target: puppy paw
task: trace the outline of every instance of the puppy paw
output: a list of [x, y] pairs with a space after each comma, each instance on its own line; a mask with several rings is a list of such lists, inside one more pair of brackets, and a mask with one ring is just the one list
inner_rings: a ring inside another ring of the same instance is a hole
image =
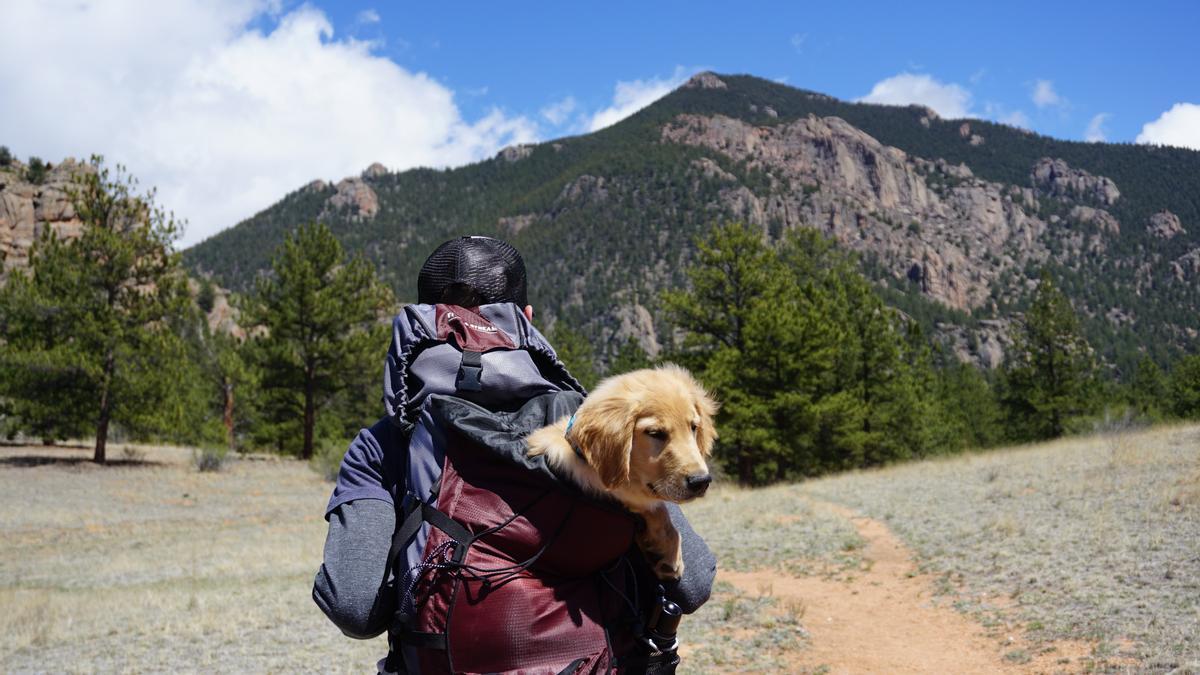
[[665, 581], [678, 581], [682, 578], [684, 566], [682, 559], [674, 564], [664, 559], [659, 561], [654, 567], [655, 576], [660, 580]]
[[637, 542], [651, 568], [660, 580], [673, 581], [682, 577], [684, 567], [680, 535], [670, 520], [668, 511], [663, 504], [642, 514], [646, 527], [637, 535]]

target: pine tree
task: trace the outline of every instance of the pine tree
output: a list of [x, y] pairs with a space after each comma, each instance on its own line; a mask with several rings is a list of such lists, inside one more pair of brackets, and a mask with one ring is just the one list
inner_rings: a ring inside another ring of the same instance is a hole
[[95, 155], [88, 169], [79, 174], [69, 194], [83, 226], [78, 237], [65, 241], [47, 228], [32, 249], [28, 274], [15, 273], [0, 295], [6, 339], [0, 382], [24, 428], [48, 440], [95, 433], [94, 461], [104, 464], [110, 425], [116, 422], [135, 435], [178, 431], [184, 407], [175, 379], [188, 364], [176, 317], [186, 314], [189, 301], [178, 257], [170, 247], [179, 230], [173, 218], [154, 205], [154, 192], [136, 194], [136, 182], [119, 166], [111, 173]]
[[955, 363], [945, 367], [938, 372], [938, 396], [945, 432], [946, 444], [943, 449], [950, 451], [972, 448], [979, 449], [995, 446], [1004, 440], [1005, 435], [1002, 410], [995, 391], [986, 378], [975, 366], [963, 363]]
[[1132, 405], [1139, 414], [1152, 418], [1157, 418], [1165, 411], [1171, 407], [1167, 400], [1168, 392], [1168, 383], [1161, 369], [1155, 361], [1147, 355], [1143, 355], [1139, 361], [1132, 381], [1129, 386], [1129, 391]]
[[1179, 360], [1171, 370], [1169, 387], [1171, 410], [1177, 416], [1188, 419], [1195, 419], [1200, 418], [1200, 355], [1189, 355]]
[[[386, 349], [387, 326], [380, 321], [390, 313], [395, 303], [390, 289], [380, 282], [373, 268], [361, 257], [347, 261], [343, 248], [324, 223], [304, 225], [288, 235], [274, 255], [272, 275], [259, 278], [254, 297], [248, 298], [244, 310], [251, 333], [258, 335], [246, 349], [257, 369], [262, 398], [262, 419], [256, 430], [257, 440], [306, 459], [312, 456], [317, 438], [341, 434], [346, 421], [338, 419], [350, 406], [358, 416], [370, 401], [360, 401], [363, 382], [377, 382], [379, 364]], [[351, 424], [360, 426], [362, 419], [356, 417]], [[349, 402], [344, 396], [357, 391]]]
[[591, 346], [582, 334], [570, 328], [563, 319], [559, 319], [555, 323], [548, 338], [556, 354], [566, 367], [569, 373], [573, 376], [588, 390], [593, 389], [599, 380], [598, 370], [595, 364]]
[[713, 230], [709, 237], [697, 242], [696, 257], [688, 271], [690, 289], [664, 292], [664, 306], [677, 324], [686, 328], [692, 341], [689, 347], [705, 352], [722, 346], [744, 351], [746, 325], [752, 318], [757, 301], [762, 297], [772, 279], [771, 273], [776, 267], [774, 254], [766, 244], [761, 230], [755, 230], [741, 223], [732, 223]]
[[613, 376], [653, 366], [653, 361], [635, 338], [630, 336], [621, 346], [610, 364], [606, 376]]
[[49, 168], [48, 164], [38, 157], [34, 156], [30, 158], [26, 171], [26, 180], [30, 183], [36, 185], [41, 185], [46, 179]]
[[1014, 324], [1013, 345], [1004, 364], [1005, 403], [1008, 410], [1010, 425], [1018, 440], [1038, 440], [1058, 437], [1066, 432], [1068, 422], [1072, 417], [1089, 412], [1093, 403], [1095, 365], [1093, 352], [1081, 332], [1078, 318], [1069, 301], [1047, 274], [1043, 272], [1031, 305], [1022, 322]]

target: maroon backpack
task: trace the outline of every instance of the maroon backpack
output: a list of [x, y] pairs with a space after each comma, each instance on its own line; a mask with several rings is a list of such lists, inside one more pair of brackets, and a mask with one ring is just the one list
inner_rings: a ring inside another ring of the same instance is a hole
[[391, 557], [398, 611], [389, 633], [392, 650], [385, 664], [391, 672], [450, 673], [621, 673], [637, 661], [640, 615], [636, 574], [628, 558], [638, 521], [618, 505], [601, 502], [556, 479], [541, 458], [524, 457], [524, 437], [533, 431], [575, 411], [582, 400], [582, 388], [567, 372], [544, 339], [513, 304], [495, 304], [470, 310], [446, 305], [411, 305], [396, 319], [385, 394], [392, 420], [408, 432], [405, 485]]

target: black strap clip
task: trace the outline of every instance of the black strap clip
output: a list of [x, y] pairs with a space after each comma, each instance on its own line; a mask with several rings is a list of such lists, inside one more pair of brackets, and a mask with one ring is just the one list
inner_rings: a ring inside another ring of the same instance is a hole
[[463, 349], [461, 363], [455, 387], [460, 391], [473, 391], [477, 392], [482, 390], [481, 378], [482, 372], [482, 353]]

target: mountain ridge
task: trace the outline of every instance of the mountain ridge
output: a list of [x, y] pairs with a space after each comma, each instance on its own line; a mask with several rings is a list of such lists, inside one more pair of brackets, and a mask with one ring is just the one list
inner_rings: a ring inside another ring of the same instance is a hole
[[701, 73], [660, 100], [611, 127], [589, 134], [505, 148], [492, 158], [459, 168], [389, 172], [379, 164], [332, 184], [316, 179], [250, 218], [184, 251], [188, 267], [238, 291], [250, 288], [254, 276], [269, 268], [271, 251], [298, 223], [325, 221], [350, 251], [364, 254], [405, 300], [413, 300], [416, 272], [425, 255], [447, 237], [486, 233], [507, 238], [524, 252], [530, 271], [530, 294], [547, 324], [563, 319], [586, 332], [602, 358], [634, 338], [652, 355], [675, 342], [657, 307], [660, 289], [681, 285], [696, 237], [721, 220], [747, 220], [774, 236], [787, 227], [815, 227], [856, 253], [889, 302], [928, 326], [951, 353], [989, 368], [1003, 358], [1008, 322], [1022, 310], [1036, 275], [1046, 267], [1074, 301], [1091, 341], [1120, 375], [1144, 352], [1161, 361], [1195, 345], [1200, 319], [1200, 152], [1177, 148], [1064, 141], [981, 119], [946, 120], [924, 107], [853, 103], [749, 76]]
[[[509, 237], [550, 281], [533, 281], [532, 295], [552, 320], [562, 317], [585, 330], [603, 356], [632, 336], [652, 353], [671, 343], [670, 328], [656, 317], [654, 289], [681, 284], [693, 238], [717, 220], [748, 219], [770, 232], [797, 225], [823, 227], [844, 245], [850, 228], [896, 244], [879, 250], [857, 247], [865, 272], [886, 286], [891, 304], [926, 321], [959, 357], [993, 368], [1002, 356], [1006, 322], [1022, 308], [1039, 268], [1049, 266], [1081, 312], [1090, 338], [1110, 362], [1126, 370], [1143, 350], [1160, 359], [1188, 346], [1200, 324], [1174, 308], [1200, 306], [1193, 284], [1200, 258], [1200, 153], [1178, 148], [1064, 141], [981, 119], [946, 120], [924, 107], [853, 103], [743, 75], [704, 73], [620, 123], [594, 133], [504, 149], [491, 159], [452, 170], [420, 169], [361, 178], [379, 198], [379, 211], [369, 219], [352, 209], [302, 208], [303, 200], [330, 199], [331, 192], [289, 194], [289, 207], [260, 213], [257, 226], [285, 227], [283, 213], [322, 214], [348, 246], [370, 257], [405, 298], [422, 254], [446, 237], [474, 232]], [[975, 199], [981, 203], [943, 220], [947, 235], [989, 241], [997, 227], [986, 203], [999, 204], [1008, 226], [1029, 227], [1010, 264], [977, 259], [985, 254], [1003, 262], [1004, 248], [950, 250], [943, 240], [927, 241], [923, 251], [898, 267], [933, 218], [926, 212], [906, 221], [849, 188], [826, 194], [832, 173], [819, 166], [808, 184], [787, 173], [787, 143], [812, 136], [790, 132], [803, 125], [838, 126], [840, 136], [870, 149], [872, 167], [909, 163], [923, 183], [936, 187], [945, 203]], [[664, 132], [683, 117], [732, 120], [741, 133], [775, 138], [778, 162]], [[772, 216], [771, 201], [804, 203], [805, 191], [809, 202], [825, 200], [827, 209], [802, 209], [803, 217]], [[949, 267], [977, 270], [980, 281], [970, 288], [947, 289]], [[185, 254], [196, 268], [224, 272], [200, 245]], [[843, 222], [835, 227], [813, 221], [837, 209]]]

